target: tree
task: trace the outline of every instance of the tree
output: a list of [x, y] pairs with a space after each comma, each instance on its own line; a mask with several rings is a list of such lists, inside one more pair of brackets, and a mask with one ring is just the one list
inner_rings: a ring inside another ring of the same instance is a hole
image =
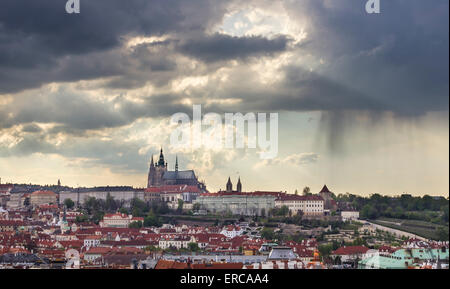
[[84, 202], [84, 206], [87, 210], [89, 214], [93, 214], [93, 210], [94, 211], [98, 209], [98, 203], [95, 197], [88, 197], [88, 199]]
[[25, 199], [23, 204], [25, 207], [30, 206], [30, 198], [28, 197], [26, 198]]
[[437, 234], [439, 241], [448, 241], [449, 239], [449, 231], [447, 227], [447, 229], [442, 227], [440, 227], [437, 232]]
[[69, 198], [64, 200], [64, 205], [65, 205], [67, 209], [72, 209], [74, 207], [75, 203]]
[[193, 209], [194, 211], [198, 211], [202, 208], [201, 207], [200, 203], [197, 203], [193, 204]]
[[103, 219], [104, 213], [101, 211], [95, 211], [92, 218], [93, 219], [91, 220], [97, 224]]
[[193, 242], [191, 242], [187, 244], [189, 251], [194, 252], [198, 252], [200, 249], [197, 243]]
[[304, 214], [302, 210], [298, 210], [297, 212], [298, 213], [294, 215], [292, 219], [294, 224], [301, 225], [303, 216]]
[[131, 211], [133, 216], [141, 217], [144, 216], [145, 212], [148, 211], [147, 204], [143, 201], [138, 198], [133, 198], [130, 205], [131, 207]]
[[123, 214], [127, 214], [127, 216], [129, 212], [127, 208], [123, 207], [119, 209], [119, 212]]
[[285, 216], [289, 214], [289, 208], [285, 205], [283, 205], [280, 209], [278, 213], [281, 216]]
[[333, 250], [333, 245], [331, 244], [322, 244], [324, 245], [319, 245], [318, 248], [319, 251], [321, 256], [324, 257], [328, 257], [331, 253]]
[[183, 207], [184, 203], [185, 202], [181, 199], [178, 199], [178, 206], [177, 210], [179, 213], [182, 212]]
[[442, 220], [444, 223], [448, 223], [449, 221], [449, 206], [448, 204], [446, 205], [441, 207], [441, 210], [443, 214], [442, 215]]
[[88, 221], [88, 217], [84, 215], [78, 215], [80, 216], [76, 216], [76, 218], [75, 222], [78, 223], [83, 223]]
[[303, 190], [303, 195], [306, 196], [310, 195], [311, 193], [310, 189], [307, 185]]
[[265, 227], [261, 230], [261, 237], [264, 239], [269, 240], [273, 240], [275, 238], [275, 234], [273, 230], [269, 228]]
[[106, 197], [105, 206], [106, 211], [111, 212], [115, 212], [117, 209], [117, 205], [114, 199], [115, 198], [111, 196], [109, 192], [108, 192]]
[[147, 246], [145, 247], [145, 251], [156, 252], [154, 251], [159, 251], [160, 249], [152, 245]]
[[376, 209], [372, 206], [368, 204], [362, 208], [362, 209], [360, 213], [361, 217], [367, 219], [375, 219], [378, 217], [378, 213]]
[[129, 224], [129, 228], [142, 228], [143, 224], [142, 221], [134, 221]]
[[158, 227], [162, 226], [162, 224], [157, 216], [153, 214], [149, 213], [149, 215], [148, 216], [144, 218], [144, 226], [147, 227]]

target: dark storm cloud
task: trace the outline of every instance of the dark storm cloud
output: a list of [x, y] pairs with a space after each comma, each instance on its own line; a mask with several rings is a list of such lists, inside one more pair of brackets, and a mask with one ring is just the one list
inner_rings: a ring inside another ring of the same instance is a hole
[[382, 110], [388, 108], [375, 99], [372, 99], [363, 93], [352, 88], [332, 80], [313, 72], [305, 70], [297, 66], [286, 66], [284, 69], [284, 81], [281, 82], [278, 88], [283, 93], [276, 98], [276, 94], [265, 103], [265, 109], [297, 111], [325, 111], [348, 110]]
[[[30, 1], [22, 0], [6, 0], [0, 2], [0, 93], [10, 93], [52, 82], [87, 80], [104, 77], [119, 76], [109, 86], [119, 88], [132, 88], [141, 86], [150, 79], [155, 85], [164, 85], [177, 74], [177, 64], [172, 60], [176, 51], [208, 61], [217, 61], [227, 59], [242, 59], [252, 55], [268, 55], [285, 49], [288, 41], [283, 35], [271, 40], [259, 36], [251, 37], [232, 37], [218, 34], [206, 36], [205, 31], [213, 25], [220, 22], [226, 10], [227, 1], [214, 2], [205, 0], [186, 1], [110, 0], [84, 1], [81, 14], [73, 15], [65, 13], [64, 4], [49, 0]], [[125, 36], [159, 36], [171, 34], [174, 38], [168, 41], [139, 45], [131, 55], [125, 55], [117, 50]], [[178, 50], [170, 44], [179, 43]], [[152, 46], [159, 46], [156, 50]]]
[[333, 8], [328, 8], [329, 1], [301, 0], [288, 5], [293, 17], [309, 17], [309, 30], [311, 30], [308, 41], [301, 51], [314, 53], [323, 57], [329, 63], [316, 73], [359, 91], [385, 105], [387, 109], [403, 115], [420, 115], [427, 111], [448, 109], [449, 47], [448, 0], [429, 1], [409, 0], [383, 1], [381, 14], [375, 15], [366, 14], [363, 1], [345, 0], [332, 3]]
[[217, 33], [210, 36], [206, 36], [199, 38], [190, 39], [180, 45], [177, 50], [182, 53], [209, 62], [219, 61], [233, 59], [244, 59], [250, 56], [266, 55], [270, 55], [277, 52], [282, 52], [286, 50], [289, 42], [289, 39], [285, 36], [279, 36], [273, 39], [269, 39], [260, 36], [240, 37], [236, 37]]
[[[306, 99], [313, 100], [312, 104], [321, 107], [331, 107], [331, 109], [322, 109], [321, 130], [325, 135], [328, 148], [331, 153], [341, 155], [347, 152], [350, 147], [346, 141], [358, 129], [366, 130], [371, 128], [361, 128], [356, 125], [360, 116], [368, 117], [370, 121], [367, 125], [376, 125], [383, 116], [383, 112], [392, 112], [397, 120], [405, 121], [417, 119], [429, 112], [438, 111], [448, 111], [449, 81], [449, 37], [449, 9], [447, 0], [426, 1], [408, 0], [382, 1], [382, 14], [370, 15], [365, 13], [363, 1], [344, 0], [335, 2], [308, 0], [301, 0], [287, 4], [291, 17], [307, 17], [307, 29], [310, 33], [307, 40], [298, 50], [302, 53], [312, 53], [326, 62], [315, 71], [321, 80], [325, 80], [328, 85], [317, 88], [317, 81]], [[344, 89], [325, 89], [326, 94], [318, 94], [327, 86], [331, 88], [335, 87]], [[368, 145], [373, 141], [366, 139]], [[344, 97], [334, 97], [340, 95]]]
[[65, 5], [64, 1], [44, 0], [35, 1], [21, 0], [3, 0], [0, 5], [0, 22], [4, 33], [11, 34], [22, 33], [22, 36], [34, 38], [36, 42], [51, 51], [54, 55], [83, 53], [111, 48], [119, 43], [120, 37], [130, 33], [138, 35], [160, 35], [171, 32], [181, 33], [185, 31], [196, 30], [202, 31], [221, 16], [223, 5], [204, 0], [185, 1], [177, 0], [168, 1], [150, 0], [133, 0], [129, 1], [117, 0], [106, 0], [86, 1], [82, 2], [82, 13], [70, 15], [65, 12]]
[[[133, 0], [129, 1], [117, 0], [82, 1], [82, 13], [75, 15], [70, 15], [65, 12], [65, 1], [43, 0], [36, 1], [20, 0], [5, 0], [0, 2], [0, 92], [14, 92], [27, 88], [34, 87], [46, 82], [62, 80], [78, 80], [75, 72], [65, 71], [68, 75], [57, 73], [58, 60], [63, 56], [85, 55], [91, 53], [110, 50], [118, 46], [123, 36], [132, 35], [163, 35], [169, 33], [187, 34], [193, 31], [203, 33], [205, 29], [220, 20], [224, 12], [224, 7], [228, 1], [222, 1], [215, 3], [205, 0], [184, 1], [180, 0], [166, 1]], [[87, 75], [78, 75], [79, 79], [90, 79], [96, 77], [112, 75], [107, 70], [100, 73], [94, 68], [92, 73], [89, 65], [84, 69]], [[43, 71], [51, 71], [44, 74], [41, 79], [38, 75]], [[81, 67], [87, 63], [78, 63]], [[160, 63], [160, 69], [164, 66]]]

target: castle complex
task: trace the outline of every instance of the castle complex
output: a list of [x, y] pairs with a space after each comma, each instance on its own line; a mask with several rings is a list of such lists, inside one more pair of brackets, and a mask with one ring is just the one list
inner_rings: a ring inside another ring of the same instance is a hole
[[148, 176], [148, 181], [147, 188], [154, 187], [164, 186], [169, 185], [180, 185], [197, 186], [201, 191], [206, 191], [206, 188], [204, 184], [198, 180], [193, 170], [186, 170], [182, 171], [178, 170], [178, 158], [176, 158], [175, 166], [174, 171], [168, 171], [168, 164], [164, 158], [163, 150], [161, 148], [159, 159], [156, 165], [153, 159], [153, 155], [152, 154]]

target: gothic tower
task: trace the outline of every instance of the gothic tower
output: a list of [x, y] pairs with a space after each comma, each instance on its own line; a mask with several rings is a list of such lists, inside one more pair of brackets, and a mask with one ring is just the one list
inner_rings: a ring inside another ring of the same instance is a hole
[[159, 186], [163, 185], [163, 176], [164, 174], [167, 170], [167, 163], [165, 162], [162, 148], [161, 147], [160, 153], [159, 160], [155, 167], [156, 172], [155, 175], [155, 185]]
[[148, 183], [147, 188], [148, 188], [154, 185], [155, 181], [155, 178], [156, 172], [153, 159], [153, 154], [151, 157], [151, 161], [148, 176]]
[[232, 184], [229, 176], [226, 186], [226, 192], [232, 192]]
[[242, 186], [241, 182], [240, 177], [239, 177], [237, 185], [237, 192], [242, 192]]

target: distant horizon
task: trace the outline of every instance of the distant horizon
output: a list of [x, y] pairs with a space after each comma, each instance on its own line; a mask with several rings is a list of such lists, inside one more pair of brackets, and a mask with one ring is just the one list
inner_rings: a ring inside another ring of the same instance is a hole
[[[449, 198], [449, 194], [445, 195], [437, 194], [423, 193], [421, 194], [405, 192], [401, 193], [379, 193], [381, 192], [365, 193], [366, 194], [347, 192], [343, 193], [341, 192], [337, 193], [327, 184], [323, 184], [317, 192], [310, 187], [312, 186], [305, 186], [298, 189], [298, 193], [300, 196], [303, 192], [303, 188], [308, 187], [311, 189], [312, 194], [318, 194], [324, 185], [326, 185], [330, 190], [333, 193], [337, 196], [340, 194], [348, 194], [355, 195], [363, 197], [369, 197], [374, 194], [378, 194], [382, 196], [394, 197], [398, 197], [402, 195], [410, 195], [414, 197], [422, 197], [424, 196]], [[88, 188], [121, 187], [130, 187], [134, 189], [146, 189], [146, 186], [124, 185], [126, 184], [114, 185], [100, 185], [82, 186], [78, 186], [64, 185], [61, 181], [61, 187], [66, 187], [74, 189], [81, 188]], [[27, 185], [45, 187], [56, 187], [59, 185], [57, 183], [53, 184], [44, 184], [46, 185], [35, 183], [20, 183], [16, 182], [14, 183], [1, 181], [0, 185]], [[295, 194], [295, 190], [291, 192], [286, 190], [275, 190], [257, 189], [247, 190], [243, 189], [242, 193], [249, 193], [257, 191], [281, 192], [289, 194]], [[215, 193], [221, 190], [210, 190], [206, 182], [206, 187], [210, 193]]]

